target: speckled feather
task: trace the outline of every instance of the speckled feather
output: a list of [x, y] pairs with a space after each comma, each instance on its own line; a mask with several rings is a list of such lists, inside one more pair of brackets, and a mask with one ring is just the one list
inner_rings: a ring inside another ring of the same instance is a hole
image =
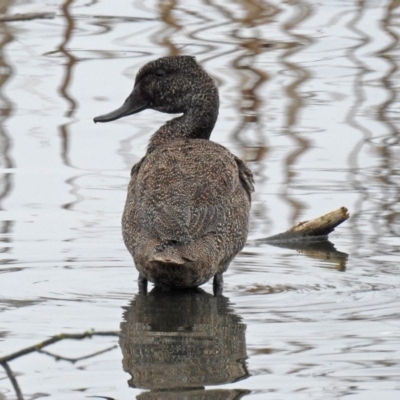
[[247, 238], [249, 214], [253, 184], [252, 173], [246, 165], [222, 146], [208, 140], [217, 118], [219, 105], [218, 92], [214, 82], [191, 56], [163, 57], [145, 65], [137, 74], [135, 85], [140, 84], [142, 97], [150, 104], [149, 108], [170, 113], [184, 114], [167, 122], [151, 138], [146, 155], [132, 169], [125, 209], [122, 220], [124, 241], [134, 259], [137, 268], [144, 278], [156, 283], [180, 287], [199, 286], [217, 274], [224, 273], [233, 258], [243, 247]]

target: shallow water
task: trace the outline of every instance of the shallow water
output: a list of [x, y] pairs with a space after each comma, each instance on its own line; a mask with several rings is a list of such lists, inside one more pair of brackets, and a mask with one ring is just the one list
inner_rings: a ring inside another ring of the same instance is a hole
[[[2, 13], [50, 12], [47, 17], [0, 23], [0, 151], [1, 155], [0, 186], [0, 357], [32, 345], [58, 333], [80, 333], [93, 329], [111, 334], [81, 341], [64, 340], [45, 350], [70, 359], [107, 351], [73, 363], [36, 352], [9, 362], [25, 398], [80, 399], [101, 396], [113, 399], [293, 399], [374, 398], [397, 399], [400, 386], [400, 178], [399, 127], [400, 3], [396, 1], [254, 1], [238, 2], [190, 1], [127, 1], [66, 1], [2, 1]], [[109, 124], [94, 125], [91, 119], [120, 105], [130, 91], [136, 70], [150, 59], [173, 54], [193, 54], [218, 81], [221, 100], [220, 116], [212, 138], [248, 161], [256, 180], [249, 242], [225, 275], [224, 297], [213, 298], [211, 284], [203, 285], [204, 291], [180, 294], [151, 292], [146, 298], [137, 294], [137, 273], [121, 239], [120, 220], [130, 168], [144, 153], [149, 136], [168, 116], [149, 111]], [[352, 216], [329, 237], [336, 248], [293, 250], [269, 246], [256, 240], [282, 231], [304, 219], [312, 218], [344, 205]], [[17, 396], [4, 370], [0, 368], [0, 398], [13, 399]]]

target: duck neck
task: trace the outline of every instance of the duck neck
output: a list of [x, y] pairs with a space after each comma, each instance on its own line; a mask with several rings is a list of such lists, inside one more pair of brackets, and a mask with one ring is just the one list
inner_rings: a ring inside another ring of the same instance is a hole
[[204, 139], [208, 140], [215, 125], [218, 115], [219, 102], [218, 98], [212, 103], [209, 101], [202, 104], [198, 103], [187, 109], [182, 116], [173, 119], [164, 124], [159, 130], [154, 133], [149, 142], [148, 151], [149, 152], [162, 145], [169, 142], [174, 139], [181, 139], [185, 138], [190, 139]]

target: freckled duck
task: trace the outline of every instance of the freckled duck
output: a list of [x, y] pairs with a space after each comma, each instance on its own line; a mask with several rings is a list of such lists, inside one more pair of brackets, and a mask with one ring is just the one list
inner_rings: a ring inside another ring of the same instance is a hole
[[149, 109], [167, 113], [182, 115], [167, 122], [151, 136], [145, 156], [133, 166], [122, 221], [123, 238], [139, 272], [139, 285], [146, 285], [147, 281], [173, 287], [196, 287], [214, 277], [214, 287], [222, 287], [222, 275], [227, 269], [234, 256], [243, 248], [247, 237], [253, 180], [252, 173], [243, 161], [233, 155], [224, 147], [209, 140], [218, 116], [219, 102], [218, 91], [212, 79], [192, 56], [171, 56], [151, 61], [141, 68], [137, 74], [133, 90], [122, 106], [115, 111], [95, 118], [94, 122], [108, 122]]

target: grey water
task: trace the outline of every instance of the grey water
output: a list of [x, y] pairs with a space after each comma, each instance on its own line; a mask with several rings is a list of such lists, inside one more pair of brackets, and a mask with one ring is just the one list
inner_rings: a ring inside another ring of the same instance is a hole
[[[5, 0], [0, 3], [0, 345], [0, 357], [39, 343], [57, 333], [76, 334], [93, 329], [111, 334], [84, 340], [63, 340], [39, 353], [28, 354], [9, 362], [24, 399], [54, 398], [59, 399], [109, 398], [114, 399], [325, 399], [398, 399], [400, 387], [400, 71], [400, 4], [398, 0], [263, 1], [161, 0], [157, 1], [69, 0]], [[256, 181], [248, 243], [226, 272], [223, 297], [213, 297], [211, 283], [194, 292], [166, 293], [150, 288], [149, 296], [139, 295], [136, 284], [137, 272], [121, 239], [120, 222], [131, 166], [143, 156], [150, 135], [171, 116], [149, 111], [109, 124], [93, 125], [93, 117], [117, 108], [131, 91], [136, 71], [145, 63], [163, 55], [192, 54], [216, 80], [220, 91], [221, 111], [212, 138], [248, 162]], [[342, 206], [347, 207], [351, 217], [332, 233], [328, 247], [296, 249], [273, 247], [256, 240], [283, 231], [301, 221], [313, 218]], [[0, 367], [0, 398], [17, 399], [16, 391], [4, 369]]]

